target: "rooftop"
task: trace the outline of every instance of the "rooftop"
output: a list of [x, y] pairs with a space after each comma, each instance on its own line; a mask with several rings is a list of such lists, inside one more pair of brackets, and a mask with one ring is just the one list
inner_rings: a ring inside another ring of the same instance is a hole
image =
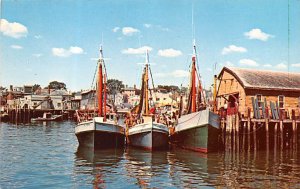
[[244, 88], [253, 89], [275, 90], [297, 91], [300, 91], [300, 73], [280, 72], [274, 71], [260, 70], [248, 69], [236, 68], [232, 68], [224, 67], [220, 73], [218, 77], [220, 78], [224, 71], [226, 71], [236, 77], [236, 78], [241, 84]]

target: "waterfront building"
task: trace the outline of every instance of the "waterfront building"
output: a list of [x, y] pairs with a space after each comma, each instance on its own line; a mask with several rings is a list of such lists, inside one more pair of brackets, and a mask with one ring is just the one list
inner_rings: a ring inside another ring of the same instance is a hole
[[218, 76], [217, 95], [217, 105], [218, 109], [225, 109], [236, 108], [238, 112], [242, 115], [247, 115], [247, 110], [250, 109], [253, 113], [253, 102], [252, 98], [257, 99], [258, 103], [257, 102], [258, 106], [261, 110], [263, 105], [270, 107], [270, 102], [274, 102], [279, 109], [285, 110], [288, 112], [292, 109], [298, 109], [300, 104], [300, 73], [294, 73], [260, 70], [233, 68], [224, 67]]

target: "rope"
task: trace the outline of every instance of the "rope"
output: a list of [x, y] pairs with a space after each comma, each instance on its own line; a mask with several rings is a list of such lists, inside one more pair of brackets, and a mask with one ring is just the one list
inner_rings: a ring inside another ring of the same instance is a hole
[[93, 78], [91, 88], [92, 91], [93, 87], [96, 75], [98, 66], [99, 65], [99, 61], [97, 61], [96, 67]]
[[[151, 78], [154, 95], [153, 96], [153, 101], [154, 103], [154, 98], [156, 98], [155, 93], [154, 81], [152, 76], [152, 72], [149, 64], [149, 70]], [[152, 98], [152, 94], [150, 89], [150, 94]]]

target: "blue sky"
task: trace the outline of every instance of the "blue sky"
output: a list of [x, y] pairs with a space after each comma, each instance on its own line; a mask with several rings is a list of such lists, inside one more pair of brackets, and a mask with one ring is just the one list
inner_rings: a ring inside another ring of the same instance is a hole
[[[208, 88], [212, 82], [213, 74], [219, 72], [223, 65], [256, 69], [261, 69], [296, 72], [300, 72], [300, 55], [299, 51], [300, 37], [300, 0], [290, 0], [289, 28], [288, 24], [288, 0], [248, 0], [218, 0], [214, 1], [206, 0], [193, 1], [183, 0], [174, 1], [170, 0], [161, 0], [145, 1], [141, 0], [119, 1], [106, 0], [100, 1], [92, 0], [88, 1], [54, 0], [49, 1], [35, 0], [14, 1], [10, 0], [2, 0], [0, 34], [0, 85], [8, 87], [9, 85], [20, 86], [24, 84], [39, 84], [44, 87], [51, 81], [56, 80], [65, 82], [70, 90], [90, 89], [92, 83], [99, 47], [103, 43], [104, 55], [107, 59], [106, 64], [109, 78], [119, 79], [130, 86], [134, 84], [140, 85], [140, 80], [142, 69], [141, 63], [145, 61], [144, 54], [146, 48], [150, 50], [150, 60], [155, 84], [189, 85], [188, 72], [191, 58], [193, 37], [192, 22], [192, 7], [194, 7], [194, 18], [195, 36], [198, 52], [198, 59], [199, 69], [204, 85]], [[290, 46], [288, 59], [288, 27]], [[217, 62], [217, 70], [213, 69]]]

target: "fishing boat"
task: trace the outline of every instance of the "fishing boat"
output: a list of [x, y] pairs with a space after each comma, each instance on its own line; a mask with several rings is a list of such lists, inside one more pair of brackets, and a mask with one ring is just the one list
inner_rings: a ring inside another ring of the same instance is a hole
[[[184, 111], [180, 111], [179, 117], [176, 124], [170, 134], [172, 144], [187, 149], [200, 152], [206, 153], [217, 150], [219, 145], [219, 136], [220, 132], [219, 125], [219, 116], [208, 108], [205, 103], [204, 95], [201, 84], [200, 76], [196, 68], [196, 46], [194, 41], [190, 77], [191, 77], [190, 82], [188, 103], [186, 108]], [[180, 102], [180, 107], [182, 107], [182, 102]], [[185, 112], [182, 116], [182, 112]]]
[[128, 127], [126, 132], [128, 144], [132, 146], [144, 148], [150, 150], [165, 148], [168, 146], [168, 137], [169, 133], [168, 128], [165, 124], [154, 121], [155, 111], [150, 113], [149, 102], [150, 102], [149, 97], [149, 87], [148, 83], [149, 77], [149, 61], [148, 50], [146, 53], [146, 61], [144, 69], [142, 76], [142, 84], [139, 104], [133, 112], [138, 118], [136, 124], [130, 125], [132, 127]]
[[124, 146], [125, 140], [125, 128], [118, 123], [116, 116], [107, 114], [107, 107], [106, 100], [107, 102], [106, 77], [106, 72], [103, 71], [104, 61], [102, 47], [100, 49], [100, 54], [98, 62], [98, 69], [97, 90], [95, 91], [97, 94], [94, 100], [98, 107], [95, 107], [91, 110], [87, 109], [87, 110], [76, 111], [78, 123], [75, 129], [75, 133], [78, 139], [79, 145], [84, 146], [90, 147], [95, 149], [123, 147]]
[[62, 115], [53, 115], [53, 114], [49, 112], [45, 112], [44, 114], [43, 112], [43, 117], [33, 118], [31, 118], [31, 121], [35, 122], [38, 121], [53, 121], [62, 120]]

